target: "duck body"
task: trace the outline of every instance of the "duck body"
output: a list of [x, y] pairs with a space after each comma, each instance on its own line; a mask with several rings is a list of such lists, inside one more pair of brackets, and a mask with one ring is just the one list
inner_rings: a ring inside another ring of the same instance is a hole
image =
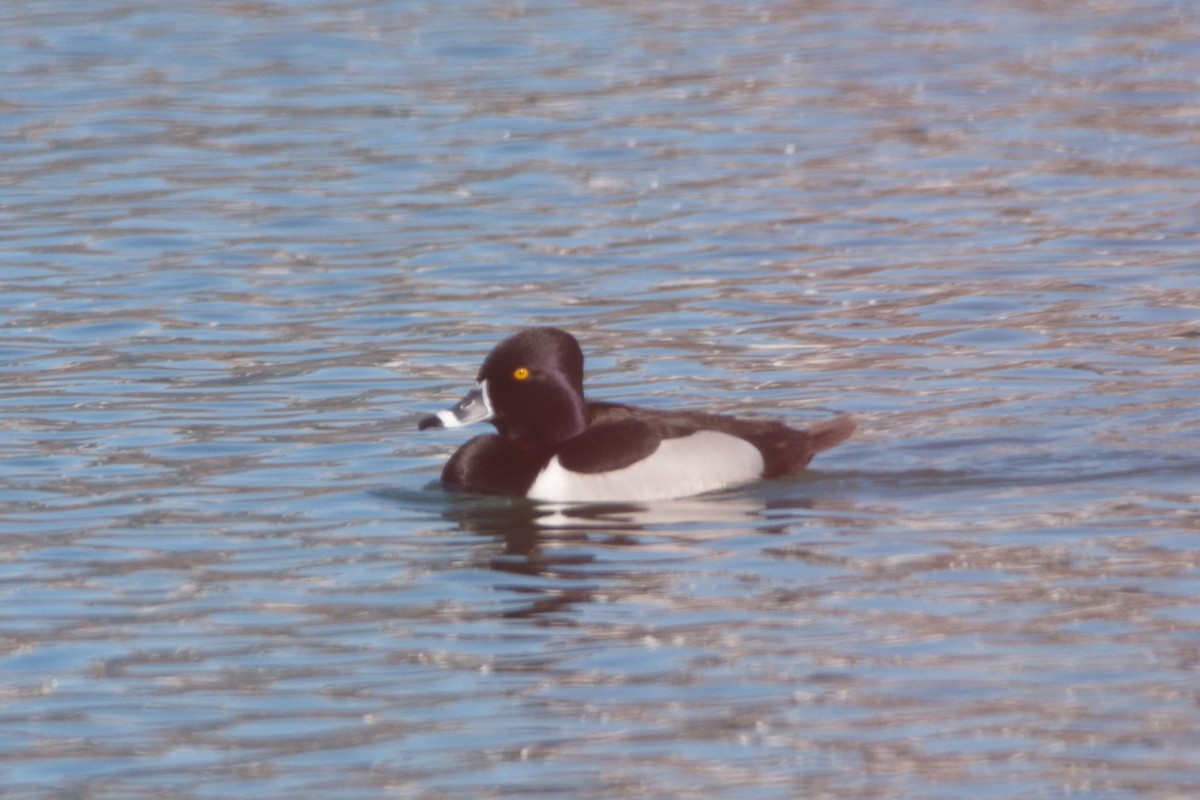
[[467, 490], [557, 502], [655, 501], [690, 496], [802, 471], [815, 454], [848, 438], [856, 427], [852, 418], [843, 415], [799, 431], [776, 421], [750, 420], [702, 412], [653, 410], [615, 403], [584, 400], [583, 389], [583, 354], [573, 336], [556, 328], [535, 328], [519, 332], [500, 343], [483, 362], [475, 388], [454, 408], [422, 419], [419, 428], [458, 427], [476, 421], [490, 420], [498, 432], [474, 437], [454, 453], [441, 472], [442, 482]]

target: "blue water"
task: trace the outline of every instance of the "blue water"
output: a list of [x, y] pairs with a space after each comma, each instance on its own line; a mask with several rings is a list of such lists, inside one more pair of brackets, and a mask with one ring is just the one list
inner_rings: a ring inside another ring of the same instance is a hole
[[[1177, 798], [1200, 794], [1196, 689], [1200, 649], [1200, 294], [1196, 208], [1198, 16], [1184, 3], [535, 3], [256, 2], [197, 5], [37, 0], [0, 7], [0, 780], [4, 798], [486, 797]], [[560, 324], [582, 339], [593, 397], [809, 422], [849, 411], [861, 430], [804, 475], [713, 496], [643, 507], [564, 509], [443, 492], [435, 477], [465, 432], [416, 432], [417, 419], [459, 397], [494, 342], [526, 324]]]

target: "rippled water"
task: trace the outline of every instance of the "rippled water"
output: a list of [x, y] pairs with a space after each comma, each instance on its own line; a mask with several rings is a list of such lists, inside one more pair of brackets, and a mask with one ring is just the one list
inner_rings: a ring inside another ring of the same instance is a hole
[[[1200, 795], [1200, 259], [1199, 14], [1183, 2], [450, 3], [237, 2], [194, 5], [33, 0], [0, 6], [0, 785], [6, 798], [482, 797], [1181, 798]], [[434, 480], [462, 433], [416, 433], [416, 419], [456, 398], [493, 342], [527, 324], [561, 324], [583, 339], [593, 395], [653, 405], [778, 416], [800, 425], [842, 410], [859, 416], [860, 432], [801, 477], [654, 507], [566, 509], [443, 493]]]

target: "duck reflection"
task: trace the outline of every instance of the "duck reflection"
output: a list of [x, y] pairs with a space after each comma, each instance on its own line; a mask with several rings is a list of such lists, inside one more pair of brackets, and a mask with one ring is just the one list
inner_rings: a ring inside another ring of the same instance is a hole
[[805, 511], [828, 506], [823, 502], [785, 490], [786, 484], [777, 485], [772, 493], [726, 493], [651, 503], [549, 503], [517, 498], [445, 490], [433, 483], [424, 493], [384, 491], [379, 495], [430, 510], [437, 503], [437, 515], [463, 532], [495, 543], [477, 550], [472, 565], [521, 579], [497, 583], [496, 588], [525, 600], [501, 614], [505, 617], [527, 617], [564, 611], [577, 604], [592, 602], [599, 595], [620, 594], [626, 583], [647, 584], [667, 565], [703, 557], [714, 542], [752, 535], [788, 533], [805, 520]]

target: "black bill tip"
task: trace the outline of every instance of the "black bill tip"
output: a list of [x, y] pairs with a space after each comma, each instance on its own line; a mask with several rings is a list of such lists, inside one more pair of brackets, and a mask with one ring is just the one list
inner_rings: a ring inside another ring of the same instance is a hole
[[418, 430], [425, 430], [431, 428], [439, 428], [444, 427], [443, 421], [437, 414], [427, 416], [421, 419], [418, 424]]

